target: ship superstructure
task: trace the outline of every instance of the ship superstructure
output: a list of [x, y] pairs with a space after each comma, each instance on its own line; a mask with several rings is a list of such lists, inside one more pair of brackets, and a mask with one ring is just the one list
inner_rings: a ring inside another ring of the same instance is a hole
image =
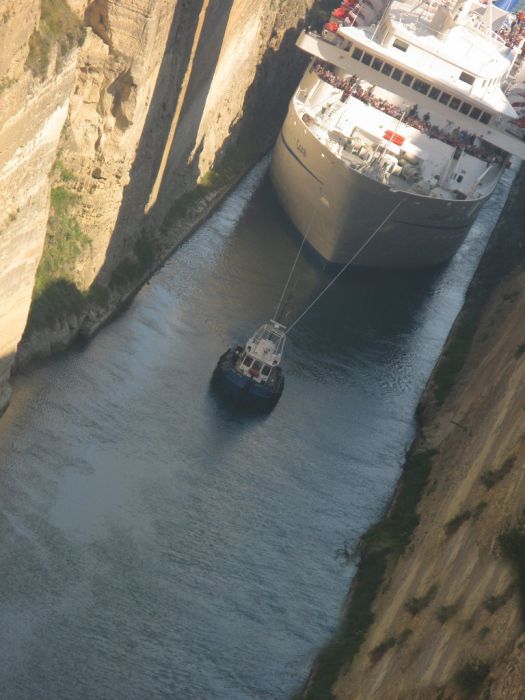
[[369, 0], [354, 9], [343, 5], [321, 33], [303, 32], [296, 43], [313, 58], [293, 98], [273, 155], [272, 177], [276, 191], [292, 221], [325, 262], [345, 264], [377, 225], [398, 204], [395, 215], [359, 256], [355, 264], [390, 267], [409, 267], [435, 264], [449, 258], [459, 247], [483, 203], [492, 193], [512, 154], [525, 159], [525, 145], [519, 116], [508, 97], [517, 94], [525, 30], [525, 16], [520, 19], [495, 6], [475, 0], [392, 1], [385, 9], [383, 0]]

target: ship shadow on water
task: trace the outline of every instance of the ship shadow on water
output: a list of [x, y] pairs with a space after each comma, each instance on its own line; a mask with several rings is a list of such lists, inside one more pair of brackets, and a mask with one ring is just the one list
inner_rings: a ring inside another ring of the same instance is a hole
[[[298, 384], [309, 377], [327, 377], [333, 371], [343, 380], [343, 375], [357, 371], [364, 359], [372, 357], [376, 366], [390, 369], [397, 363], [392, 339], [410, 336], [417, 331], [420, 320], [446, 273], [448, 264], [421, 270], [381, 270], [350, 266], [319, 300], [289, 335], [283, 363], [288, 379], [280, 404], [287, 406]], [[228, 346], [243, 344], [258, 325], [272, 318], [275, 307], [299, 249], [302, 238], [281, 209], [267, 173], [257, 188], [231, 234], [222, 240], [220, 254], [214, 256], [214, 270], [201, 284], [201, 292], [217, 307], [211, 314], [216, 320], [217, 334], [223, 339], [213, 363]], [[321, 268], [316, 260], [303, 249], [299, 257], [279, 320], [288, 328], [337, 274], [337, 270]], [[217, 414], [216, 419], [241, 424], [262, 421], [270, 417], [272, 412], [250, 411], [231, 403], [208, 382], [214, 366], [208, 366], [206, 398]], [[226, 279], [227, 294], [220, 293], [219, 284], [224, 285]]]
[[[400, 331], [408, 330], [414, 325], [414, 316], [430, 297], [449, 266], [447, 262], [430, 268], [403, 270], [395, 270], [368, 268], [351, 265], [311, 310], [302, 322], [309, 325], [313, 317], [318, 323], [325, 316], [334, 327], [350, 322], [358, 328], [362, 321], [367, 328], [373, 326], [379, 335], [394, 328]], [[340, 270], [341, 266], [325, 264], [316, 252], [306, 243], [302, 251], [292, 283], [290, 298], [282, 321], [288, 326], [307, 307]], [[265, 212], [266, 217], [271, 217], [272, 229], [265, 234], [269, 247], [278, 246], [277, 237], [287, 240], [286, 250], [281, 253], [282, 258], [286, 258], [286, 265], [280, 264], [280, 273], [284, 280], [302, 241], [302, 236], [281, 207], [267, 174], [253, 199], [254, 208]], [[328, 323], [323, 323], [324, 328], [328, 332]], [[249, 209], [245, 216], [251, 216]]]

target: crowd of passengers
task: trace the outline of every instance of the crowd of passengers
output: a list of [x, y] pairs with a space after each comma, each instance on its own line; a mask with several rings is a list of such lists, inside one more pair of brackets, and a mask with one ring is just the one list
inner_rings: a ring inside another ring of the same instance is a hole
[[440, 140], [488, 163], [502, 163], [505, 157], [481, 146], [475, 144], [476, 136], [463, 129], [455, 128], [449, 132], [431, 123], [429, 113], [419, 116], [417, 104], [407, 108], [396, 105], [374, 95], [374, 86], [360, 80], [354, 75], [343, 78], [339, 77], [322, 62], [316, 61], [313, 67], [320, 78], [342, 92], [341, 101], [345, 102], [351, 96], [395, 118], [429, 136]]
[[518, 11], [514, 20], [507, 19], [501, 29], [497, 32], [498, 34], [509, 48], [513, 48], [519, 45], [521, 41], [525, 38], [525, 12]]

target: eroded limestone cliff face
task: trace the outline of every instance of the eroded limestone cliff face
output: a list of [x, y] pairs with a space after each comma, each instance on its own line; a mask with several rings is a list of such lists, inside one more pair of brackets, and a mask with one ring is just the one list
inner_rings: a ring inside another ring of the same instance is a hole
[[3, 204], [0, 216], [0, 414], [9, 399], [8, 379], [16, 348], [25, 326], [32, 294], [36, 269], [43, 249], [49, 205], [49, 173], [55, 159], [56, 150], [69, 105], [69, 97], [75, 78], [75, 50], [63, 57], [59, 72], [56, 67], [56, 46], [50, 50], [48, 70], [38, 77], [26, 64], [30, 51], [30, 41], [39, 23], [40, 5], [38, 0], [23, 2], [16, 0], [5, 0], [0, 9], [0, 112], [0, 200]]
[[[521, 173], [467, 298], [467, 304], [454, 328], [421, 404], [422, 425], [412, 453], [433, 454], [430, 474], [422, 476], [425, 490], [417, 508], [419, 522], [402, 556], [389, 555], [392, 559], [372, 608], [373, 622], [350, 665], [341, 665], [337, 679], [322, 696], [345, 700], [415, 700], [475, 698], [517, 700], [525, 697], [525, 326], [525, 275], [523, 229], [525, 173]], [[373, 546], [377, 554], [389, 546], [388, 540], [398, 535], [385, 530]], [[347, 620], [348, 631], [357, 621], [352, 617]], [[305, 692], [304, 698], [318, 697], [313, 693]]]
[[[0, 21], [0, 39], [7, 48], [0, 57], [0, 186], [9, 204], [0, 239], [0, 391], [6, 404], [7, 381], [16, 347], [24, 329], [33, 292], [30, 329], [19, 352], [19, 360], [67, 344], [85, 320], [114, 307], [167, 254], [239, 174], [271, 146], [305, 61], [293, 45], [299, 28], [314, 0], [68, 0], [5, 0]], [[60, 13], [75, 14], [83, 33], [72, 47], [70, 26], [63, 33]], [[47, 237], [34, 284], [36, 267], [43, 247], [47, 219]]]

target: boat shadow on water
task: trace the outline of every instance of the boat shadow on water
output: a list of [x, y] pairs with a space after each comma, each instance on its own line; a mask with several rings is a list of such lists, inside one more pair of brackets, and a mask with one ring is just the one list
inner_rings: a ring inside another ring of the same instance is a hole
[[246, 419], [248, 421], [259, 420], [268, 418], [277, 404], [258, 404], [246, 403], [241, 399], [230, 396], [225, 393], [217, 381], [216, 377], [212, 375], [208, 387], [208, 396], [223, 419], [237, 421]]

